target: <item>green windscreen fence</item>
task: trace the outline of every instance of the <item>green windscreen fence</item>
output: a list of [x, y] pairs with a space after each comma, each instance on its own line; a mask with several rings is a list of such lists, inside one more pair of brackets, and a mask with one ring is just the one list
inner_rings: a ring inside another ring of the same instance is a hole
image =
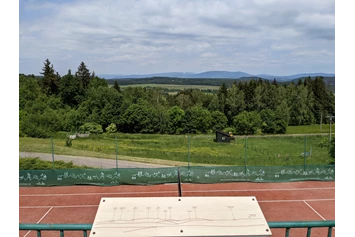
[[179, 175], [182, 183], [212, 183], [235, 182], [245, 181], [248, 182], [281, 182], [304, 181], [308, 180], [331, 181], [335, 181], [335, 165], [310, 165], [304, 166], [299, 166], [204, 166], [177, 167], [159, 168], [124, 168], [102, 169], [79, 169], [37, 170], [19, 170], [19, 183], [20, 187], [31, 186], [60, 186], [83, 185], [95, 185], [108, 186], [129, 184], [130, 185], [146, 185], [170, 183], [177, 183]]

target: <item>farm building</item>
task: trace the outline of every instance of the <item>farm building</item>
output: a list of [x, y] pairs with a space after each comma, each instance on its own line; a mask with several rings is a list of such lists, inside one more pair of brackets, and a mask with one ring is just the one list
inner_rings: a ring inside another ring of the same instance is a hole
[[225, 142], [230, 143], [231, 140], [235, 140], [234, 136], [230, 133], [228, 133], [218, 130], [216, 130], [216, 139], [215, 137], [214, 142]]

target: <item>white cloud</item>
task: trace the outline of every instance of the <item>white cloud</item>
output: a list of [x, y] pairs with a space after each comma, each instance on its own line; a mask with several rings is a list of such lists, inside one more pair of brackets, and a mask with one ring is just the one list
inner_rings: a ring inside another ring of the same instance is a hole
[[299, 46], [295, 44], [290, 44], [284, 43], [286, 44], [275, 44], [270, 47], [274, 50], [283, 50], [281, 51], [285, 50], [287, 51], [296, 49]]
[[[241, 70], [232, 55], [238, 53], [253, 55], [255, 66], [253, 70], [259, 72], [254, 56], [262, 49], [275, 51], [268, 54], [270, 61], [280, 62], [279, 67], [282, 68], [282, 61], [278, 58], [284, 58], [301, 45], [304, 52], [311, 49], [330, 52], [322, 55], [330, 59], [334, 58], [334, 2], [330, 1], [223, 1], [213, 0], [207, 1], [199, 0], [191, 1], [183, 0], [105, 1], [94, 1], [56, 2], [45, 3], [34, 1], [20, 3], [26, 6], [23, 14], [33, 14], [32, 19], [20, 22], [19, 31], [20, 60], [33, 60], [41, 63], [48, 57], [60, 73], [66, 73], [69, 68], [76, 68], [81, 61], [94, 65], [96, 73], [149, 73], [153, 70], [164, 71], [168, 69], [189, 71], [216, 70], [202, 65], [214, 66], [226, 70]], [[40, 68], [31, 68], [35, 63], [22, 63], [19, 68], [25, 73], [38, 72]], [[123, 67], [105, 65], [111, 63], [121, 63]], [[33, 17], [44, 9], [48, 14], [39, 14], [39, 18]], [[68, 62], [59, 62], [64, 58], [71, 54]], [[324, 66], [334, 68], [334, 62]], [[206, 62], [206, 55], [215, 55], [209, 57], [210, 61]], [[214, 62], [222, 58], [222, 62]], [[264, 65], [269, 62], [259, 62]], [[152, 63], [156, 67], [149, 67]], [[174, 69], [174, 63], [178, 66]], [[303, 67], [299, 67], [300, 73]]]

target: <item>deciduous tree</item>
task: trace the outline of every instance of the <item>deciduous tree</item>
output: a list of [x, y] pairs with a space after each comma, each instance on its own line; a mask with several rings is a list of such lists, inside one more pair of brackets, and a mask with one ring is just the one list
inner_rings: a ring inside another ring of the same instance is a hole
[[234, 117], [233, 124], [234, 126], [237, 134], [244, 135], [250, 134], [254, 134], [258, 131], [257, 130], [261, 128], [261, 123], [262, 123], [261, 119], [260, 114], [254, 111], [249, 112], [247, 111], [243, 111], [243, 112]]

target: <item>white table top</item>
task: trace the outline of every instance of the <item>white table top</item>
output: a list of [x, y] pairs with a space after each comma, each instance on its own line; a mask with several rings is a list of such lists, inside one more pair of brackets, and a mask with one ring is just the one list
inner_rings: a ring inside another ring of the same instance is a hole
[[122, 237], [145, 236], [218, 236], [251, 236], [256, 237], [267, 236], [271, 236], [271, 231], [256, 199], [253, 195], [245, 197], [152, 197], [138, 198], [134, 197], [126, 198], [102, 198], [90, 233], [90, 237], [109, 237], [118, 236]]

